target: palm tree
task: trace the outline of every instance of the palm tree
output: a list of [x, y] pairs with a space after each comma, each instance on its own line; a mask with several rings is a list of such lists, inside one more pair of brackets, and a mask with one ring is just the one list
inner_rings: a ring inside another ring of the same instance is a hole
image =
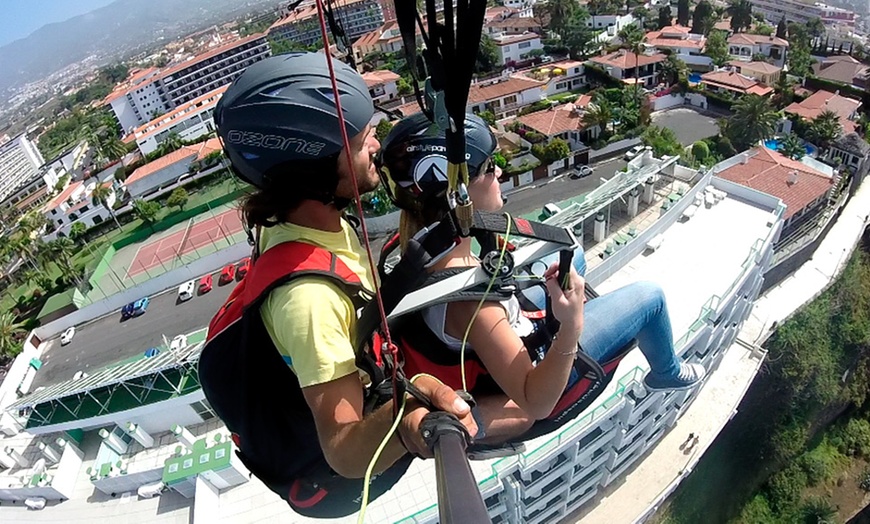
[[126, 147], [122, 141], [112, 134], [102, 140], [99, 145], [100, 152], [103, 157], [110, 161], [115, 161], [121, 159], [127, 152]]
[[160, 156], [163, 156], [179, 149], [183, 146], [183, 141], [179, 134], [175, 132], [171, 132], [166, 137], [161, 143], [156, 150], [160, 151]]
[[810, 137], [821, 146], [826, 148], [842, 134], [842, 126], [839, 120], [839, 116], [831, 110], [826, 109], [812, 120], [810, 127]]
[[590, 128], [597, 126], [602, 133], [606, 133], [608, 127], [612, 121], [613, 114], [612, 109], [607, 101], [602, 99], [597, 102], [591, 103], [588, 105], [582, 117], [582, 122]]
[[639, 87], [638, 83], [639, 75], [639, 69], [638, 64], [639, 60], [639, 56], [643, 49], [643, 44], [646, 38], [644, 32], [637, 25], [633, 24], [622, 29], [618, 35], [622, 43], [622, 47], [633, 53], [635, 57], [634, 78], [634, 95], [636, 100], [639, 96]]
[[747, 0], [733, 0], [725, 11], [731, 16], [730, 28], [736, 33], [749, 29], [752, 25], [752, 4]]
[[755, 145], [761, 141], [772, 137], [778, 117], [768, 98], [753, 94], [743, 96], [733, 107], [734, 113], [728, 125], [728, 129], [730, 133], [732, 142], [748, 147]]
[[0, 312], [0, 357], [13, 357], [20, 351], [19, 338], [25, 331], [21, 323], [16, 322], [15, 316], [10, 312]]
[[579, 7], [575, 0], [547, 0], [540, 9], [540, 12], [548, 14], [550, 18], [550, 26], [554, 32], [560, 36], [564, 41], [565, 37], [565, 30], [572, 15]]
[[788, 133], [782, 140], [779, 151], [782, 154], [790, 158], [798, 160], [805, 156], [806, 152], [804, 145], [798, 136], [793, 133]]
[[678, 82], [682, 75], [688, 70], [686, 64], [674, 54], [668, 55], [667, 60], [662, 65], [662, 69], [661, 73], [667, 80], [669, 85], [672, 85]]
[[66, 281], [71, 277], [78, 282], [78, 274], [73, 265], [71, 257], [75, 248], [75, 244], [71, 239], [64, 237], [60, 237], [48, 243], [48, 248], [54, 257], [55, 262], [58, 266]]
[[107, 186], [99, 182], [92, 192], [91, 196], [93, 205], [102, 205], [109, 210], [110, 213], [118, 228], [121, 229], [121, 227], [112, 208], [108, 203], [108, 199], [112, 194], [112, 190]]

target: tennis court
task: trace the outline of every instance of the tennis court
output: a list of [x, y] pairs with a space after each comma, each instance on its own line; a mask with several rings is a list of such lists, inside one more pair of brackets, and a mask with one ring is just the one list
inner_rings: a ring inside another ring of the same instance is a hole
[[165, 269], [175, 266], [175, 259], [180, 259], [218, 241], [231, 237], [235, 234], [243, 231], [243, 226], [237, 211], [232, 209], [216, 215], [195, 222], [196, 217], [190, 219], [185, 229], [141, 245], [138, 249], [126, 271], [126, 277], [130, 278], [143, 273], [151, 273], [158, 267]]

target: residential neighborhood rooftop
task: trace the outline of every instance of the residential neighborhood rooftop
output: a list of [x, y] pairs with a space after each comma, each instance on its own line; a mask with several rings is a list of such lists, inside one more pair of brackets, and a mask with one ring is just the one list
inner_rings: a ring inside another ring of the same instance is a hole
[[667, 57], [663, 54], [657, 53], [649, 55], [645, 54], [638, 55], [630, 51], [621, 49], [611, 53], [599, 56], [592, 57], [590, 61], [599, 65], [614, 67], [625, 70], [665, 61]]
[[772, 35], [768, 36], [745, 33], [735, 33], [728, 38], [728, 44], [737, 45], [759, 45], [766, 44], [789, 47], [789, 43], [784, 39]]
[[811, 120], [817, 117], [825, 111], [830, 111], [837, 114], [841, 125], [843, 134], [848, 134], [854, 132], [856, 127], [856, 123], [850, 119], [861, 105], [861, 101], [845, 97], [838, 94], [823, 90], [819, 90], [806, 99], [800, 102], [794, 102], [785, 108], [785, 112], [795, 114], [807, 120]]
[[746, 94], [756, 94], [762, 96], [768, 95], [773, 92], [773, 88], [765, 85], [757, 80], [738, 73], [733, 71], [722, 70], [718, 71], [712, 71], [701, 75], [701, 82], [707, 84], [717, 87]]

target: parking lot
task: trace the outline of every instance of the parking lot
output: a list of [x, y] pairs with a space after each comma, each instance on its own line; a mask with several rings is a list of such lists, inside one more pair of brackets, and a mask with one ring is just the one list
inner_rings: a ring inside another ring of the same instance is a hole
[[682, 145], [689, 145], [699, 140], [712, 136], [717, 135], [719, 131], [716, 117], [709, 113], [703, 113], [695, 109], [686, 107], [680, 107], [652, 114], [652, 124], [660, 127], [664, 127], [672, 130]]
[[145, 314], [122, 321], [120, 311], [76, 328], [76, 333], [70, 344], [61, 347], [59, 337], [51, 340], [42, 355], [43, 366], [36, 375], [31, 390], [71, 379], [79, 369], [89, 373], [110, 364], [144, 353], [147, 349], [163, 344], [163, 335], [169, 341], [177, 334], [190, 332], [206, 326], [211, 318], [233, 289], [235, 283], [218, 286], [218, 273], [213, 273], [213, 290], [201, 296], [196, 295], [186, 302], [178, 302], [176, 288], [159, 295], [150, 297], [150, 303]]

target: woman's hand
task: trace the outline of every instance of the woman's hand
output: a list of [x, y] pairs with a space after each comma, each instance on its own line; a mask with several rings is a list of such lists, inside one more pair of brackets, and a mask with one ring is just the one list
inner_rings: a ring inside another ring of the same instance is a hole
[[583, 329], [583, 312], [585, 300], [585, 294], [584, 290], [585, 280], [571, 267], [568, 277], [568, 287], [563, 290], [560, 285], [558, 271], [559, 263], [553, 263], [544, 274], [546, 285], [551, 301], [552, 314], [561, 324], [560, 332], [572, 332], [578, 339]]

